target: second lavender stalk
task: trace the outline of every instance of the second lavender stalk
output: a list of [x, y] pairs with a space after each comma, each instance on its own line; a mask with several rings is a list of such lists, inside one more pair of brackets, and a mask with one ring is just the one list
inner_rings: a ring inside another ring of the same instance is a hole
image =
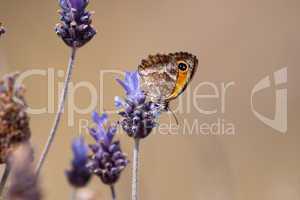
[[61, 22], [56, 27], [56, 32], [61, 39], [65, 42], [65, 44], [71, 48], [71, 53], [67, 70], [67, 74], [65, 80], [63, 90], [61, 94], [60, 99], [59, 106], [55, 117], [54, 122], [44, 149], [37, 166], [36, 171], [37, 176], [39, 175], [48, 153], [53, 142], [60, 122], [64, 107], [65, 101], [67, 97], [69, 82], [70, 82], [74, 65], [76, 53], [77, 48], [81, 47], [93, 38], [96, 33], [95, 29], [91, 25], [91, 13], [85, 10], [88, 4], [88, 0], [60, 0], [59, 4], [62, 10], [60, 12], [61, 17], [60, 18]]
[[119, 114], [123, 117], [120, 123], [123, 129], [128, 135], [134, 139], [132, 171], [132, 200], [138, 200], [138, 187], [139, 175], [138, 177], [139, 169], [139, 159], [140, 155], [139, 150], [140, 145], [139, 144], [141, 139], [145, 138], [151, 133], [153, 129], [157, 124], [157, 120], [160, 113], [159, 107], [155, 103], [146, 100], [146, 95], [141, 89], [140, 82], [140, 78], [138, 72], [127, 72], [125, 76], [125, 80], [116, 79], [117, 81], [124, 89], [126, 93], [125, 101], [119, 97], [115, 97], [115, 105], [117, 109], [120, 109]]

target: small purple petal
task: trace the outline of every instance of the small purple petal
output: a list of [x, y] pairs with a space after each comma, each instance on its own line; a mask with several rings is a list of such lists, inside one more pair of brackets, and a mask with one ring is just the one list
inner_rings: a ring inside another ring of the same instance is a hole
[[115, 127], [109, 127], [105, 138], [104, 143], [108, 146], [110, 145], [117, 130]]
[[118, 96], [117, 95], [114, 99], [115, 107], [118, 109], [122, 108], [124, 106], [125, 102]]
[[74, 165], [80, 165], [85, 164], [87, 160], [88, 148], [84, 141], [83, 137], [75, 138], [72, 144], [72, 148], [74, 157], [73, 162]]
[[137, 71], [131, 74], [133, 75], [131, 76], [133, 88], [138, 89], [139, 89], [139, 75]]
[[100, 148], [95, 154], [95, 156], [97, 159], [101, 159], [104, 155], [104, 153], [102, 149]]
[[103, 123], [105, 123], [107, 121], [108, 117], [106, 113], [104, 113], [100, 116], [97, 112], [93, 112], [92, 115], [93, 121], [99, 125], [99, 124], [103, 125]]
[[114, 163], [117, 163], [115, 164], [119, 166], [122, 165], [126, 165], [126, 161], [123, 159], [119, 159]]
[[131, 83], [131, 81], [132, 77], [131, 79], [132, 75], [131, 77], [132, 73], [133, 72], [125, 72], [125, 80], [124, 80], [129, 86]]
[[73, 8], [80, 11], [81, 10], [85, 9], [86, 6], [88, 2], [87, 0], [69, 0], [72, 7]]
[[86, 7], [88, 3], [88, 0], [59, 0], [59, 3], [62, 8], [66, 10], [69, 10], [69, 2], [72, 9], [74, 9], [78, 11], [83, 11]]
[[145, 96], [143, 92], [140, 88], [140, 79], [139, 75], [137, 71], [133, 72], [126, 72], [125, 74], [125, 78], [124, 80], [116, 79], [119, 84], [124, 88], [128, 99], [133, 102], [136, 103], [143, 103], [145, 100]]
[[122, 151], [118, 151], [114, 153], [112, 157], [113, 160], [117, 160], [123, 157], [122, 153], [120, 152]]
[[120, 150], [120, 149], [119, 145], [115, 144], [111, 144], [113, 145], [110, 145], [109, 150], [110, 153]]
[[93, 153], [95, 153], [99, 151], [100, 147], [101, 146], [97, 143], [95, 144], [90, 144], [89, 147]]
[[128, 85], [123, 81], [119, 79], [116, 79], [116, 80], [124, 89], [126, 93], [126, 94], [130, 94], [131, 89], [129, 85]]
[[89, 131], [90, 135], [97, 141], [101, 140], [103, 137], [103, 135], [100, 135], [95, 128], [90, 128]]

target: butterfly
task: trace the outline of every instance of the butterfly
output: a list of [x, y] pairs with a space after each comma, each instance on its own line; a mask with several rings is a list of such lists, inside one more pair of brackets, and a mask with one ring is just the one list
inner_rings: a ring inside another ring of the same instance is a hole
[[141, 63], [138, 67], [138, 72], [141, 78], [141, 85], [147, 96], [151, 101], [156, 103], [161, 106], [163, 111], [169, 111], [169, 102], [175, 99], [184, 92], [197, 70], [198, 66], [198, 61], [197, 57], [189, 53], [185, 52], [175, 52], [177, 53], [161, 54], [151, 55], [147, 58], [142, 60]]

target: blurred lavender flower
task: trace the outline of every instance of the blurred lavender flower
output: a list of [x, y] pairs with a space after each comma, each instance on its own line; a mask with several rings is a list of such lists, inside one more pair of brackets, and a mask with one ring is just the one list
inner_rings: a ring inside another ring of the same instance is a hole
[[110, 126], [107, 122], [108, 118], [106, 114], [99, 115], [97, 112], [94, 112], [92, 117], [97, 126], [96, 128], [91, 128], [90, 131], [91, 136], [95, 139], [96, 143], [89, 146], [91, 150], [92, 150], [93, 154], [88, 165], [88, 167], [95, 175], [99, 176], [104, 184], [111, 185], [115, 184], [118, 180], [122, 172], [127, 165], [128, 161], [125, 154], [124, 154], [121, 149], [119, 140], [113, 141], [113, 139], [117, 130], [114, 126]]
[[84, 141], [85, 140], [81, 137], [74, 139], [72, 146], [73, 153], [72, 168], [72, 169], [67, 171], [66, 174], [70, 184], [75, 187], [84, 187], [89, 181], [91, 177], [91, 174], [86, 166], [86, 165], [88, 161], [88, 148]]
[[13, 200], [38, 200], [42, 199], [42, 195], [38, 180], [35, 175], [33, 163], [33, 151], [29, 143], [24, 143], [23, 145], [19, 146], [9, 159], [9, 164], [11, 168], [11, 183], [8, 189], [8, 198], [6, 199]]
[[68, 46], [73, 47], [81, 47], [93, 38], [96, 33], [95, 29], [91, 25], [92, 22], [91, 17], [91, 13], [85, 10], [89, 2], [88, 0], [59, 0], [59, 4], [62, 9], [60, 12], [61, 17], [60, 18], [61, 22], [56, 27], [56, 32], [63, 40]]
[[0, 23], [0, 36], [4, 34], [6, 32], [4, 26], [3, 28], [2, 23]]
[[125, 132], [131, 137], [138, 139], [144, 138], [148, 136], [151, 132], [153, 128], [157, 125], [156, 121], [158, 116], [159, 116], [160, 112], [159, 106], [154, 103], [150, 101], [146, 101], [146, 97], [145, 93], [141, 90], [140, 83], [140, 78], [138, 72], [126, 72], [125, 76], [125, 80], [116, 79], [117, 81], [124, 89], [126, 93], [125, 101], [119, 97], [115, 97], [115, 105], [117, 109], [124, 109], [118, 113], [123, 117], [121, 125]]
[[0, 82], [0, 164], [6, 162], [9, 154], [20, 144], [24, 142], [28, 141], [31, 135], [31, 131], [29, 125], [29, 117], [26, 111], [27, 107], [24, 97], [25, 90], [24, 87], [16, 84], [16, 80], [20, 74], [14, 73], [5, 76]]

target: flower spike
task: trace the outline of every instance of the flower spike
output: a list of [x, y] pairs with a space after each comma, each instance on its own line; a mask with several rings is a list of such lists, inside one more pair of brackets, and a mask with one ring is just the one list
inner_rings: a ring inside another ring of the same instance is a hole
[[88, 164], [88, 167], [92, 173], [98, 176], [104, 184], [112, 185], [111, 186], [117, 182], [122, 172], [128, 163], [126, 156], [122, 151], [120, 146], [120, 142], [117, 140], [113, 141], [117, 130], [115, 126], [111, 126], [107, 124], [108, 119], [106, 113], [100, 115], [96, 112], [92, 113], [92, 117], [97, 127], [90, 129], [90, 133], [94, 139], [95, 139], [96, 143], [90, 145], [90, 148], [93, 153]]
[[86, 186], [89, 181], [91, 177], [91, 174], [89, 170], [86, 166], [88, 161], [88, 148], [84, 141], [85, 140], [81, 137], [74, 139], [72, 146], [73, 155], [72, 166], [71, 170], [66, 171], [66, 175], [69, 181], [69, 182], [72, 186], [77, 188]]
[[59, 4], [62, 9], [60, 12], [61, 18], [60, 17], [61, 22], [56, 27], [56, 32], [68, 46], [73, 47], [81, 47], [91, 40], [96, 34], [96, 30], [92, 26], [91, 13], [85, 10], [89, 2], [88, 0], [59, 0]]
[[122, 117], [121, 125], [124, 131], [131, 137], [138, 139], [144, 138], [148, 136], [151, 132], [153, 128], [157, 125], [156, 121], [160, 114], [160, 110], [158, 106], [154, 103], [150, 101], [146, 101], [146, 97], [145, 93], [141, 90], [140, 79], [138, 72], [126, 72], [124, 80], [116, 79], [117, 81], [123, 88], [125, 90], [126, 96], [124, 100], [119, 97], [115, 97], [115, 105], [117, 109], [124, 108], [119, 113]]

